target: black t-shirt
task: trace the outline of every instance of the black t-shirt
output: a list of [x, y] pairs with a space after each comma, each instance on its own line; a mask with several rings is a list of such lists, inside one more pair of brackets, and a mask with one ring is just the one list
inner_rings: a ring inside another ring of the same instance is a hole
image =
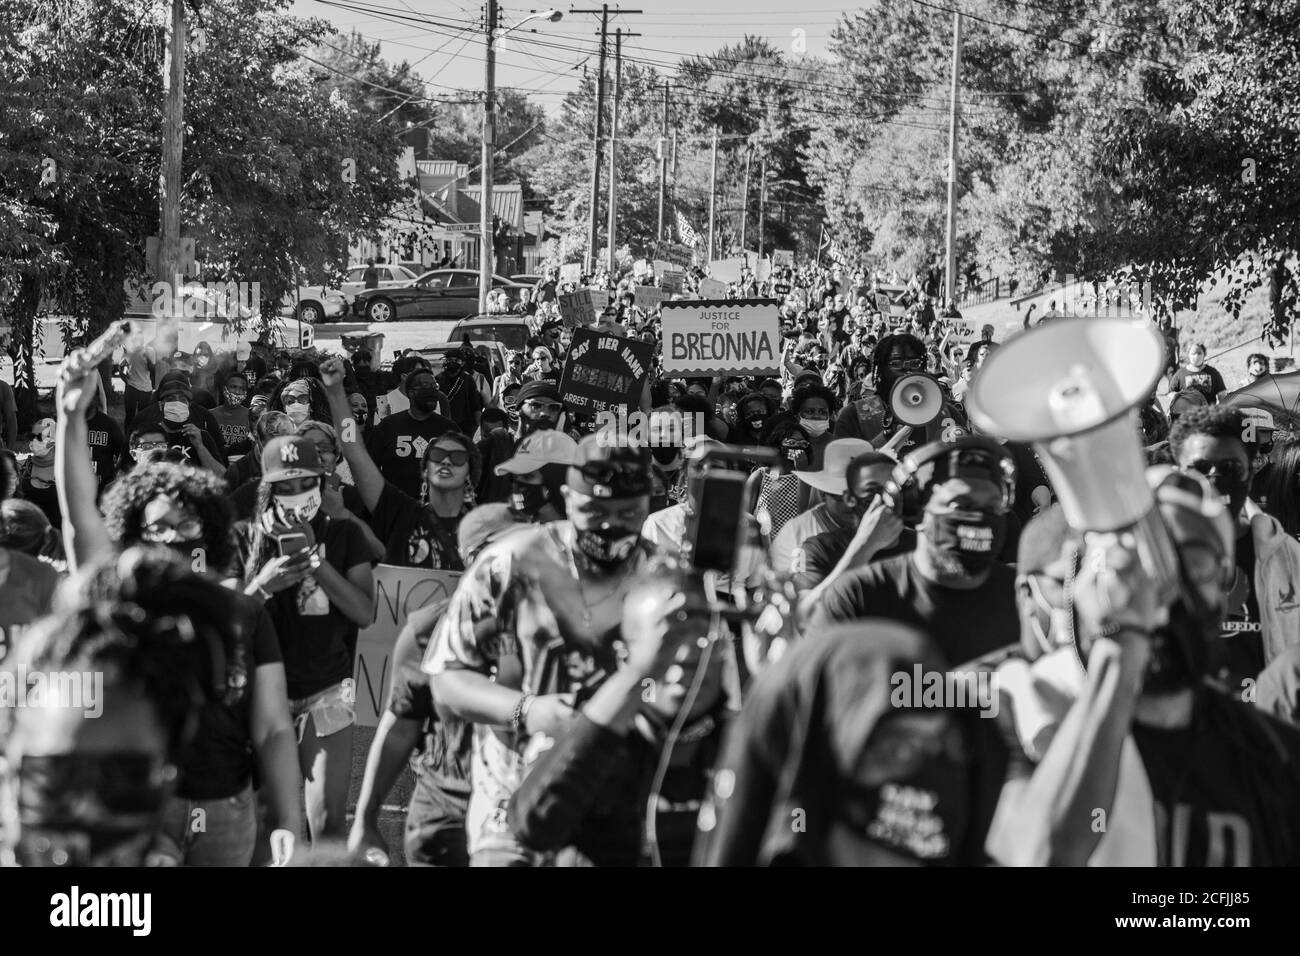
[[99, 488], [104, 488], [116, 477], [118, 461], [125, 447], [125, 440], [121, 427], [108, 415], [101, 411], [96, 411], [87, 417], [87, 434], [93, 469]]
[[[856, 527], [837, 528], [813, 535], [802, 544], [802, 558], [795, 569], [794, 582], [797, 590], [806, 590], [816, 587], [828, 576], [843, 556], [856, 533]], [[874, 556], [871, 563], [914, 551], [916, 544], [916, 534], [913, 530], [904, 528], [895, 544], [883, 549]]]
[[[179, 434], [182, 425], [192, 423], [212, 439], [211, 443], [205, 441], [205, 445], [218, 461], [226, 464], [226, 450], [220, 427], [209, 410], [191, 401], [189, 408], [189, 419], [183, 423], [173, 423], [165, 419], [161, 404], [156, 402], [146, 406], [138, 411], [132, 421], [133, 428], [143, 424], [160, 424], [171, 433]], [[184, 446], [189, 448], [189, 441], [182, 439]], [[171, 441], [176, 442], [175, 437], [169, 437]]]
[[400, 566], [459, 571], [465, 570], [456, 544], [460, 517], [442, 518], [389, 482], [381, 493], [370, 522], [372, 529], [385, 547], [385, 563]]
[[1134, 722], [1133, 736], [1143, 760], [1157, 805], [1158, 863], [1163, 866], [1294, 866], [1300, 863], [1300, 815], [1300, 732], [1239, 700], [1209, 689], [1200, 689], [1193, 727], [1163, 730]]
[[[273, 594], [266, 606], [278, 636], [286, 670], [288, 697], [293, 700], [306, 698], [353, 675], [358, 626], [346, 617], [308, 582]], [[312, 530], [321, 546], [321, 556], [343, 577], [356, 565], [372, 563], [370, 549], [360, 528], [351, 520], [334, 520], [319, 514], [311, 523]], [[269, 542], [263, 562], [274, 558], [273, 542]], [[326, 613], [312, 613], [324, 607]]]
[[191, 800], [212, 800], [236, 796], [251, 779], [254, 763], [251, 716], [254, 697], [254, 676], [258, 667], [283, 661], [280, 646], [269, 612], [258, 600], [230, 590], [230, 614], [235, 633], [232, 645], [225, 648], [226, 666], [226, 693], [223, 700], [209, 699], [200, 710], [196, 736], [180, 762], [179, 796]]
[[1196, 390], [1205, 396], [1208, 402], [1214, 403], [1218, 394], [1226, 390], [1226, 386], [1218, 370], [1205, 364], [1198, 371], [1193, 371], [1184, 366], [1179, 368], [1175, 373], [1171, 382], [1171, 388], [1174, 393], [1189, 389]]
[[1238, 536], [1236, 547], [1236, 564], [1247, 586], [1247, 596], [1242, 604], [1230, 610], [1220, 627], [1219, 637], [1210, 639], [1207, 658], [1207, 671], [1228, 689], [1238, 693], [1245, 687], [1244, 681], [1256, 679], [1266, 666], [1259, 609], [1254, 587], [1254, 576], [1256, 563], [1253, 536], [1248, 532]]
[[452, 379], [444, 373], [437, 380], [439, 389], [446, 395], [450, 417], [455, 423], [458, 430], [471, 436], [477, 428], [476, 416], [482, 411], [483, 404], [481, 395], [473, 378], [462, 372]]
[[1004, 447], [1011, 456], [1015, 464], [1016, 472], [1015, 498], [1012, 507], [1023, 528], [1034, 515], [1034, 504], [1030, 495], [1034, 488], [1041, 486], [1052, 487], [1033, 447], [1027, 443], [1007, 442]]
[[422, 482], [422, 465], [425, 448], [446, 432], [457, 430], [453, 421], [436, 413], [423, 420], [415, 420], [407, 410], [390, 415], [366, 433], [366, 448], [383, 476], [407, 495], [414, 497], [419, 495]]
[[916, 626], [929, 635], [954, 667], [1019, 640], [1019, 620], [1015, 603], [1014, 572], [1004, 564], [994, 562], [987, 580], [977, 588], [966, 590], [944, 588], [927, 581], [916, 570], [911, 555], [903, 554], [848, 572], [828, 588], [808, 627], [811, 634], [835, 623], [877, 616]]

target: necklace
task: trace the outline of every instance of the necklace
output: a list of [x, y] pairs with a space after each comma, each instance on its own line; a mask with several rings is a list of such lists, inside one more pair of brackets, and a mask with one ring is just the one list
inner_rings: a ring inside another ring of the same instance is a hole
[[[561, 540], [562, 545], [568, 558], [568, 564], [570, 573], [578, 590], [578, 594], [581, 604], [584, 630], [590, 633], [593, 624], [592, 611], [592, 602], [588, 600], [580, 571], [577, 562], [574, 548]], [[625, 567], [614, 587], [599, 603], [603, 603], [616, 594], [628, 576], [629, 570]]]

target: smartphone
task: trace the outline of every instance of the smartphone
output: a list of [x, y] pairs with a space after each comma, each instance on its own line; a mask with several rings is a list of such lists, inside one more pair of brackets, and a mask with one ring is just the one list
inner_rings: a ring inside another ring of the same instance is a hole
[[307, 534], [299, 532], [292, 532], [276, 535], [275, 538], [280, 556], [284, 556], [297, 553], [308, 548], [310, 544]]
[[734, 569], [745, 531], [744, 518], [747, 511], [746, 476], [743, 472], [715, 469], [692, 475], [687, 483], [693, 511], [688, 521], [685, 539], [692, 564], [696, 569], [730, 572]]

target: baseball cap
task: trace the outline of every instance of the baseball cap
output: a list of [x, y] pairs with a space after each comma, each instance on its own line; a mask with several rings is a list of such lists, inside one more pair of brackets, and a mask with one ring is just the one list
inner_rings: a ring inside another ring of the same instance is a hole
[[246, 361], [251, 358], [252, 350], [251, 343], [246, 341], [238, 343], [236, 347], [236, 359], [239, 361]]
[[495, 468], [496, 475], [515, 474], [529, 474], [548, 464], [571, 465], [577, 448], [577, 443], [565, 433], [552, 429], [548, 429], [525, 436], [516, 448], [513, 456]]
[[322, 476], [325, 470], [320, 464], [315, 445], [310, 439], [297, 435], [287, 435], [273, 438], [267, 443], [262, 453], [262, 481], [269, 483], [310, 476]]
[[159, 399], [171, 394], [191, 391], [191, 383], [189, 373], [181, 371], [171, 371], [164, 375], [159, 384], [156, 393]]
[[568, 470], [567, 484], [570, 489], [601, 499], [627, 498], [648, 495], [651, 490], [651, 456], [648, 446], [633, 442], [611, 443], [607, 435], [593, 434], [585, 437], [577, 445], [572, 462]]
[[531, 399], [545, 398], [558, 402], [562, 402], [562, 397], [558, 388], [553, 383], [545, 381], [532, 381], [525, 384], [520, 388], [517, 398], [518, 403], [522, 404]]

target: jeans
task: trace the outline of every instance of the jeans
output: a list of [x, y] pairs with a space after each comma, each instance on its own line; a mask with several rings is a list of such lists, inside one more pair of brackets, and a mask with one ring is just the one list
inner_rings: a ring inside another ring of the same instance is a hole
[[165, 806], [161, 845], [167, 847], [165, 851], [186, 866], [213, 867], [249, 867], [256, 842], [257, 827], [252, 786], [247, 784], [240, 793], [232, 797], [208, 800], [188, 800], [174, 795]]
[[133, 419], [139, 410], [152, 402], [152, 393], [148, 391], [142, 391], [127, 384], [124, 395], [124, 422], [123, 429], [129, 435], [130, 430]]

